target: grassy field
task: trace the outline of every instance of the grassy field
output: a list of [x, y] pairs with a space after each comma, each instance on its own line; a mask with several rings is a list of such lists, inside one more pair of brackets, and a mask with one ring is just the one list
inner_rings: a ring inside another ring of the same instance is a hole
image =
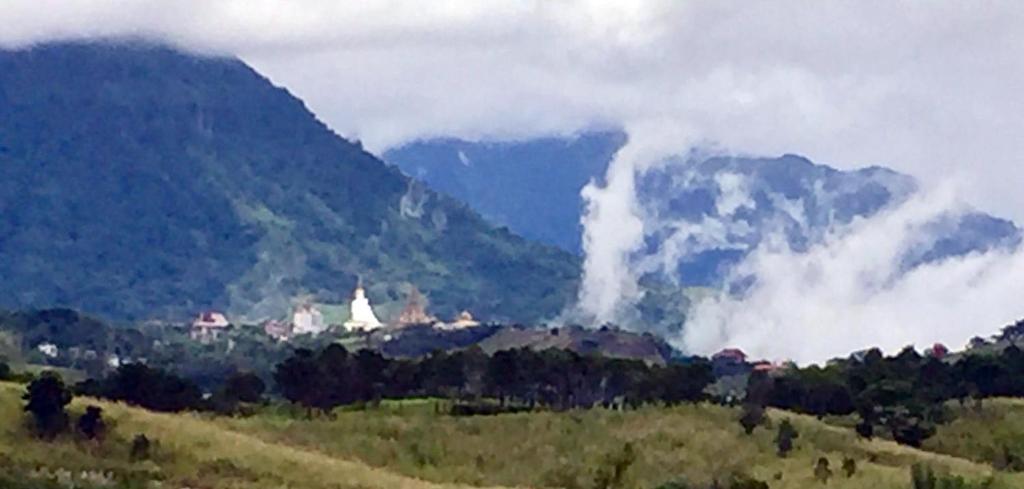
[[[332, 419], [303, 420], [271, 410], [249, 418], [215, 418], [204, 415], [173, 415], [152, 413], [116, 404], [77, 399], [70, 410], [77, 415], [89, 403], [101, 404], [112, 427], [103, 444], [82, 443], [69, 436], [52, 443], [33, 440], [25, 426], [19, 398], [24, 386], [0, 383], [0, 470], [22, 477], [35, 472], [52, 479], [61, 468], [99, 481], [78, 483], [75, 487], [102, 487], [105, 478], [121, 481], [122, 487], [154, 487], [146, 481], [161, 480], [159, 487], [221, 488], [476, 487], [566, 487], [572, 489], [635, 488], [652, 489], [665, 482], [683, 478], [700, 483], [739, 472], [767, 481], [772, 489], [824, 488], [813, 476], [813, 462], [823, 456], [829, 458], [834, 475], [827, 488], [910, 489], [908, 466], [918, 462], [978, 480], [994, 473], [990, 466], [951, 456], [914, 450], [883, 441], [860, 441], [847, 429], [830, 426], [811, 418], [771, 411], [771, 424], [790, 418], [800, 432], [795, 451], [783, 460], [775, 454], [774, 429], [761, 427], [750, 437], [741, 432], [734, 409], [705, 405], [618, 412], [600, 410], [458, 418], [436, 414], [436, 401], [402, 402], [362, 411], [341, 411]], [[133, 462], [129, 459], [130, 439], [139, 432], [158, 441], [151, 461]], [[993, 488], [1024, 487], [1024, 477], [996, 473]], [[859, 471], [849, 480], [839, 470], [845, 457], [856, 459]], [[625, 467], [621, 480], [615, 482], [612, 466]]]
[[[466, 418], [440, 416], [428, 405], [338, 413], [334, 419], [297, 420], [286, 416], [265, 415], [242, 419], [217, 419], [216, 424], [278, 444], [302, 447], [336, 457], [359, 460], [369, 465], [434, 482], [503, 486], [555, 487], [599, 489], [611, 466], [631, 449], [636, 457], [625, 472], [620, 487], [651, 488], [681, 478], [700, 483], [742, 472], [768, 482], [776, 489], [821, 487], [813, 477], [813, 464], [820, 456], [828, 457], [835, 475], [828, 487], [845, 488], [909, 488], [908, 467], [918, 462], [980, 480], [993, 472], [990, 467], [957, 458], [910, 449], [885, 441], [861, 441], [849, 430], [829, 426], [814, 419], [781, 412], [770, 413], [773, 425], [788, 417], [801, 433], [794, 452], [782, 460], [775, 454], [774, 429], [758, 429], [751, 437], [742, 433], [735, 409], [707, 405], [655, 408], [624, 412], [596, 410], [561, 413], [536, 413]], [[839, 474], [842, 461], [847, 457], [855, 459], [860, 470], [851, 480]], [[993, 487], [1022, 487], [1024, 478], [999, 474]]]
[[947, 454], [993, 465], [997, 467], [1010, 467], [1019, 471], [1024, 471], [1024, 400], [1016, 399], [989, 399], [980, 404], [968, 403], [964, 406], [951, 404], [957, 418], [952, 423], [939, 427], [937, 434], [925, 442], [924, 448], [931, 451]]
[[[41, 474], [40, 479], [60, 478], [63, 470], [79, 481], [76, 487], [107, 487], [103, 481], [109, 479], [120, 481], [124, 487], [153, 487], [152, 481], [161, 481], [158, 487], [223, 488], [372, 488], [381, 487], [425, 489], [457, 486], [431, 484], [302, 448], [269, 443], [249, 435], [225, 429], [197, 415], [176, 415], [153, 413], [116, 404], [77, 398], [71, 407], [72, 413], [82, 413], [86, 404], [97, 404], [102, 407], [110, 425], [109, 434], [102, 444], [81, 443], [68, 437], [50, 443], [33, 440], [23, 422], [20, 397], [24, 386], [0, 383], [0, 472], [6, 471], [14, 477], [24, 478], [33, 473]], [[135, 462], [129, 460], [130, 441], [138, 432], [156, 440], [151, 461]]]

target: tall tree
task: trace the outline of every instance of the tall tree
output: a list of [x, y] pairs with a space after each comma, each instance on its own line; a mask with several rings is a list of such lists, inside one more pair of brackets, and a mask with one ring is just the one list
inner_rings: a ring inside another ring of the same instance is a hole
[[24, 409], [32, 415], [36, 434], [44, 439], [51, 440], [61, 433], [66, 430], [69, 422], [65, 408], [72, 401], [72, 395], [59, 375], [50, 371], [46, 371], [40, 377], [29, 384], [23, 398], [26, 402]]

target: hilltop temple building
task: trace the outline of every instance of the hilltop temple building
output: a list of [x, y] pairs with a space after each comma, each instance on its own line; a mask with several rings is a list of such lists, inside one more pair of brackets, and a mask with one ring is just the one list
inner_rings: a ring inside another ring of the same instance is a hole
[[292, 319], [292, 334], [297, 335], [306, 334], [317, 335], [326, 331], [327, 327], [322, 314], [317, 308], [310, 304], [303, 304], [296, 307]]
[[398, 319], [398, 325], [402, 327], [416, 325], [430, 325], [436, 323], [437, 319], [426, 312], [425, 301], [422, 295], [417, 288], [413, 286], [408, 296], [407, 303], [400, 315]]
[[350, 308], [350, 319], [344, 323], [345, 329], [351, 331], [361, 330], [366, 331], [380, 328], [382, 324], [375, 315], [363, 288], [360, 283], [355, 289]]

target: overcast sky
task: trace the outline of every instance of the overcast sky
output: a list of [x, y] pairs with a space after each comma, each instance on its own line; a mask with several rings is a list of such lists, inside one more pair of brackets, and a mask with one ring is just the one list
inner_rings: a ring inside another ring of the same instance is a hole
[[300, 97], [333, 128], [378, 150], [411, 138], [438, 135], [502, 138], [571, 132], [593, 126], [652, 127], [663, 121], [680, 134], [679, 151], [693, 144], [712, 144], [727, 151], [773, 155], [792, 151], [843, 168], [882, 163], [931, 182], [954, 178], [969, 201], [994, 213], [1024, 221], [1024, 174], [1020, 160], [1024, 152], [1024, 2], [841, 2], [523, 1], [480, 1], [186, 0], [162, 1], [94, 0], [4, 0], [0, 5], [0, 43], [9, 47], [58, 38], [134, 35], [159, 39], [197, 50], [237, 55]]

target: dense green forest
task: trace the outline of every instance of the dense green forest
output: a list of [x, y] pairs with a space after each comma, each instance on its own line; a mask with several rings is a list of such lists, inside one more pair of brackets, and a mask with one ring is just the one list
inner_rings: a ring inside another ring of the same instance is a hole
[[236, 59], [197, 57], [157, 46], [101, 44], [49, 44], [19, 51], [0, 51], [0, 262], [0, 304], [15, 308], [66, 306], [117, 319], [183, 319], [210, 307], [250, 318], [281, 316], [298, 296], [309, 295], [321, 302], [344, 303], [360, 276], [373, 302], [401, 300], [412, 284], [424, 292], [436, 313], [448, 318], [464, 308], [481, 317], [533, 321], [556, 315], [574, 295], [579, 273], [578, 258], [493, 227], [466, 206], [423, 187], [319, 122], [303, 103]]

